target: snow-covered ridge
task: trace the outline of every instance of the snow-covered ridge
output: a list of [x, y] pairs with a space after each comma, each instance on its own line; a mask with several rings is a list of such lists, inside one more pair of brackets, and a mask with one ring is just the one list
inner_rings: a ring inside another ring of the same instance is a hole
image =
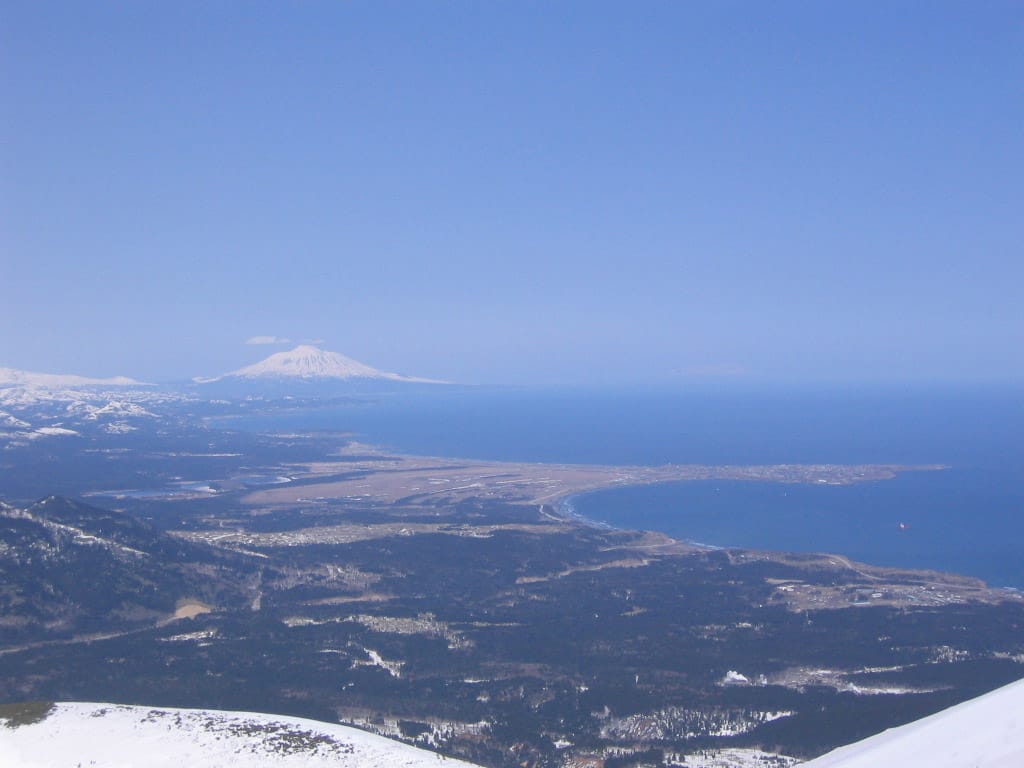
[[409, 377], [394, 373], [384, 372], [338, 353], [323, 350], [311, 345], [301, 345], [293, 349], [273, 354], [259, 362], [218, 377], [206, 379], [195, 379], [200, 383], [209, 383], [228, 378], [279, 378], [286, 377], [308, 379], [379, 379], [417, 383], [443, 383], [428, 379]]
[[120, 434], [137, 429], [140, 421], [160, 419], [158, 412], [170, 405], [187, 401], [190, 396], [147, 386], [137, 387], [121, 384], [115, 385], [70, 387], [0, 386], [0, 447], [24, 445], [39, 439], [80, 435], [84, 432], [95, 433]]
[[117, 387], [142, 386], [142, 382], [123, 376], [101, 379], [72, 375], [37, 373], [8, 368], [0, 368], [0, 387], [15, 387], [27, 389], [67, 389], [112, 386]]
[[0, 727], [0, 765], [24, 768], [63, 768], [76, 765], [101, 765], [105, 768], [127, 768], [144, 764], [149, 768], [285, 768], [436, 768], [440, 765], [469, 768], [472, 764], [423, 750], [353, 728], [305, 719], [254, 713], [131, 706], [94, 703], [58, 703], [47, 713], [43, 707], [29, 705], [24, 713], [13, 713], [5, 706], [0, 713], [9, 717]]
[[805, 764], [806, 768], [906, 768], [910, 766], [927, 766], [933, 768], [1017, 768], [1024, 765], [1024, 679], [922, 719], [838, 749]]

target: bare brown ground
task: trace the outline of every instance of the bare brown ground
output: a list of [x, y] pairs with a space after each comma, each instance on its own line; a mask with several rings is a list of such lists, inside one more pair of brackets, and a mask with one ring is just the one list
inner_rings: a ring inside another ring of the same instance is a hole
[[181, 619], [186, 618], [191, 619], [203, 614], [209, 613], [213, 611], [213, 607], [194, 599], [190, 599], [186, 598], [178, 601], [175, 611], [173, 615], [173, 619]]

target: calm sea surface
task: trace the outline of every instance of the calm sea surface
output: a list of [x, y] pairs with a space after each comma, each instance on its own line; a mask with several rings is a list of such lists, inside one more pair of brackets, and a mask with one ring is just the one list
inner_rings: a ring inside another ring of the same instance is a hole
[[345, 405], [234, 421], [232, 426], [250, 429], [316, 429], [353, 431], [360, 439], [409, 453], [501, 460], [613, 464], [890, 463], [950, 465], [947, 471], [902, 474], [893, 480], [841, 487], [742, 482], [694, 482], [602, 491], [570, 500], [577, 514], [618, 527], [647, 528], [706, 544], [839, 553], [871, 563], [948, 570], [980, 576], [994, 585], [1024, 588], [1024, 395], [1020, 389], [870, 391], [704, 393], [480, 390], [368, 398]]

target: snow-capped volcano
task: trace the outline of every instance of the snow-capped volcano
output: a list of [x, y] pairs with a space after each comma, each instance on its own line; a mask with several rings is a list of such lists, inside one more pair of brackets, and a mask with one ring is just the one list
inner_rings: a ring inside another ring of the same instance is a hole
[[311, 345], [301, 345], [291, 350], [273, 354], [261, 361], [212, 379], [197, 379], [201, 384], [229, 378], [260, 379], [279, 378], [322, 379], [372, 379], [421, 383], [442, 383], [428, 379], [409, 377], [394, 373], [384, 372], [336, 352], [327, 351]]

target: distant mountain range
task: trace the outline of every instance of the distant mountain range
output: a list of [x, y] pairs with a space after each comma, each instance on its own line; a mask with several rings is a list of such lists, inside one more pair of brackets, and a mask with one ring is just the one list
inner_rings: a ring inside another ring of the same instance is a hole
[[435, 388], [448, 382], [382, 371], [336, 352], [327, 351], [311, 345], [301, 345], [291, 350], [276, 353], [256, 363], [215, 377], [173, 382], [159, 387], [122, 376], [105, 378], [37, 373], [0, 367], [0, 447], [25, 446], [37, 441], [52, 442], [54, 438], [76, 438], [97, 433], [124, 434], [136, 431], [145, 423], [165, 417], [169, 408], [186, 403], [259, 399], [328, 398], [391, 393]]
[[[374, 384], [418, 384], [435, 385], [449, 382], [382, 371], [337, 352], [327, 351], [311, 345], [300, 345], [291, 350], [276, 353], [254, 364], [214, 377], [193, 377], [192, 382], [199, 385], [260, 383], [280, 385], [292, 382], [331, 384], [348, 383], [359, 385]], [[38, 373], [0, 367], [0, 390], [8, 392], [0, 401], [12, 399], [11, 391], [40, 392], [75, 390], [91, 390], [114, 387], [119, 388], [146, 387], [152, 386], [128, 377], [95, 378], [73, 375]]]
[[8, 368], [0, 368], [0, 388], [13, 387], [32, 389], [53, 389], [76, 388], [105, 387], [120, 387], [143, 386], [142, 382], [126, 377], [121, 376], [101, 379], [72, 375], [50, 374], [24, 371]]

